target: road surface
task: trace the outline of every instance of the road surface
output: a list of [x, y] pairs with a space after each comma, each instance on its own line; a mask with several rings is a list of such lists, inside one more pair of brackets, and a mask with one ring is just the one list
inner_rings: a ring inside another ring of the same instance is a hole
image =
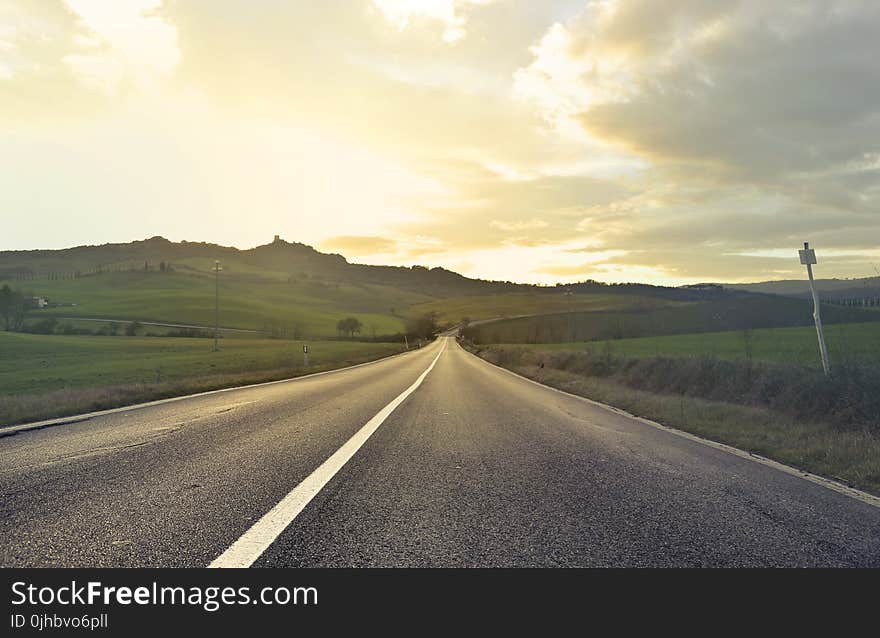
[[27, 566], [397, 566], [880, 566], [880, 508], [779, 470], [666, 431], [517, 377], [464, 352], [452, 338], [443, 337], [427, 348], [367, 365], [291, 381], [212, 393], [0, 437], [0, 566]]

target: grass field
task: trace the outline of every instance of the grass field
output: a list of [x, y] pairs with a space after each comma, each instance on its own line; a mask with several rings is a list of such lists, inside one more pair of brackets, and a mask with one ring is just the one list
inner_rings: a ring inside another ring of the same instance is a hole
[[[773, 328], [812, 327], [812, 303], [805, 300], [765, 295], [766, 296], [731, 297], [712, 301], [659, 305], [654, 307], [605, 309], [509, 319], [469, 327], [462, 332], [470, 340], [477, 344], [502, 343], [538, 344], [622, 339]], [[836, 306], [823, 306], [823, 320], [832, 333], [831, 324], [880, 322], [880, 312], [874, 310], [847, 308]]]
[[0, 425], [81, 412], [217, 388], [293, 376], [357, 363], [400, 352], [403, 344], [336, 341], [310, 341], [310, 366], [303, 367], [302, 342], [251, 338], [221, 340], [220, 352], [212, 352], [213, 343], [210, 339], [41, 335], [0, 332]]
[[[394, 334], [403, 331], [405, 311], [411, 305], [431, 298], [387, 286], [367, 284], [345, 284], [315, 280], [298, 280], [288, 281], [235, 274], [220, 278], [220, 324], [227, 327], [261, 329], [273, 321], [291, 325], [295, 323], [303, 334], [310, 336], [334, 336], [337, 320], [350, 315], [358, 317], [364, 325], [364, 335]], [[55, 315], [209, 325], [214, 323], [214, 278], [206, 274], [175, 272], [134, 271], [108, 273], [75, 279], [8, 282], [29, 294], [45, 296], [55, 303], [77, 304], [73, 307], [48, 308], [30, 313], [33, 318]]]
[[575, 294], [567, 296], [560, 292], [546, 292], [542, 293], [511, 293], [491, 295], [467, 295], [429, 301], [412, 306], [411, 313], [416, 314], [430, 312], [437, 312], [441, 322], [458, 322], [465, 318], [476, 320], [501, 317], [514, 317], [522, 315], [547, 314], [568, 312], [628, 309], [630, 310], [651, 308], [679, 303], [656, 298], [616, 294]]
[[[708, 356], [734, 360], [751, 359], [780, 363], [813, 366], [820, 366], [816, 330], [811, 327], [794, 327], [706, 333], [585, 342], [573, 342], [550, 344], [527, 344], [526, 347], [538, 350], [574, 350], [591, 349], [612, 354], [633, 357], [667, 356], [684, 357]], [[867, 323], [827, 325], [825, 332], [831, 362], [849, 365], [855, 363], [880, 365], [880, 321]]]
[[[221, 340], [219, 352], [212, 352], [213, 341], [208, 339], [142, 337], [108, 337], [41, 335], [0, 332], [0, 387], [2, 394], [39, 393], [63, 388], [175, 380], [216, 374], [239, 373], [268, 369], [301, 369], [303, 363], [302, 342], [296, 341], [246, 338]], [[314, 341], [310, 344], [310, 367], [318, 369], [331, 365], [399, 352], [403, 344], [335, 341]]]

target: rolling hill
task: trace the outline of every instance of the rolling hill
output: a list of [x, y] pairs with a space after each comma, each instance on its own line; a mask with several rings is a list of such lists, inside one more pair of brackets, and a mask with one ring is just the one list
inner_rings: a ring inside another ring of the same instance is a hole
[[173, 242], [161, 237], [126, 243], [53, 250], [0, 251], [0, 282], [31, 296], [47, 297], [50, 306], [31, 312], [31, 321], [43, 317], [71, 318], [80, 317], [208, 325], [214, 324], [214, 262], [219, 259], [223, 269], [219, 279], [220, 326], [268, 331], [282, 325], [287, 335], [318, 337], [335, 335], [337, 321], [352, 314], [363, 322], [362, 336], [382, 338], [404, 332], [407, 318], [432, 311], [444, 322], [454, 323], [465, 317], [475, 319], [581, 310], [642, 308], [747, 293], [662, 287], [639, 284], [610, 285], [594, 282], [549, 287], [469, 278], [442, 268], [361, 265], [349, 263], [342, 255], [322, 253], [309, 246], [280, 239], [247, 250], [199, 242]]
[[[864, 294], [864, 296], [877, 296], [880, 292], [880, 277], [866, 277], [853, 279], [816, 279], [814, 283], [817, 290], [823, 298], [847, 298]], [[740, 284], [722, 284], [725, 288], [740, 291], [781, 295], [785, 296], [806, 297], [810, 295], [809, 282], [805, 279], [770, 281]]]

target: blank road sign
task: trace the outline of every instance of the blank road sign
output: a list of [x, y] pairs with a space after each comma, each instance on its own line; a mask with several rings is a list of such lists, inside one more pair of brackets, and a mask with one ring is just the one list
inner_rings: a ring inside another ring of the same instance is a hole
[[815, 252], [813, 249], [802, 249], [798, 251], [800, 258], [800, 263], [804, 265], [817, 263]]

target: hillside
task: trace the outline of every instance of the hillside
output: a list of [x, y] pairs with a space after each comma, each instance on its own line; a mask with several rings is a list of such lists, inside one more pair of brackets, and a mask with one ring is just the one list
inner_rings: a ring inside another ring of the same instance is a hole
[[[823, 298], [828, 298], [857, 296], [862, 293], [866, 293], [865, 296], [876, 296], [880, 290], [880, 277], [867, 277], [852, 279], [816, 279], [814, 283], [817, 290]], [[725, 288], [735, 290], [759, 293], [765, 293], [788, 296], [806, 296], [810, 295], [809, 283], [805, 275], [805, 279], [770, 281], [740, 284], [723, 284]]]
[[162, 237], [121, 244], [107, 244], [99, 246], [83, 246], [58, 250], [0, 251], [0, 280], [18, 280], [69, 279], [110, 272], [159, 271], [164, 263], [177, 272], [192, 273], [210, 273], [215, 260], [221, 261], [225, 275], [248, 276], [284, 281], [303, 279], [330, 280], [393, 286], [431, 296], [447, 296], [455, 294], [472, 294], [529, 289], [527, 285], [471, 279], [442, 268], [379, 266], [351, 264], [342, 255], [322, 253], [305, 244], [287, 242], [277, 236], [273, 242], [246, 250], [201, 242], [172, 242]]
[[50, 306], [30, 313], [32, 319], [46, 316], [99, 318], [211, 325], [214, 320], [214, 261], [220, 260], [222, 268], [219, 283], [221, 326], [272, 331], [294, 336], [334, 336], [336, 323], [347, 315], [356, 315], [363, 324], [362, 334], [368, 337], [398, 334], [404, 330], [409, 306], [454, 294], [490, 293], [530, 287], [470, 279], [442, 268], [366, 266], [348, 263], [342, 255], [322, 253], [309, 246], [276, 239], [272, 243], [247, 250], [205, 243], [173, 242], [158, 236], [142, 241], [56, 250], [0, 251], [0, 281], [33, 296], [48, 297]]
[[276, 237], [273, 242], [247, 250], [198, 242], [172, 242], [160, 236], [140, 241], [56, 250], [0, 251], [0, 282], [31, 296], [47, 297], [50, 306], [30, 312], [29, 322], [52, 316], [66, 321], [78, 317], [210, 325], [214, 322], [214, 261], [219, 260], [223, 268], [219, 280], [220, 326], [265, 331], [292, 337], [334, 336], [337, 321], [352, 314], [363, 323], [362, 336], [382, 338], [404, 332], [407, 318], [434, 311], [442, 322], [576, 310], [645, 308], [674, 303], [740, 296], [748, 293], [711, 289], [668, 288], [641, 284], [605, 284], [591, 281], [551, 287], [472, 279], [442, 268], [359, 265], [350, 263], [342, 255], [322, 253], [305, 244], [288, 242]]

